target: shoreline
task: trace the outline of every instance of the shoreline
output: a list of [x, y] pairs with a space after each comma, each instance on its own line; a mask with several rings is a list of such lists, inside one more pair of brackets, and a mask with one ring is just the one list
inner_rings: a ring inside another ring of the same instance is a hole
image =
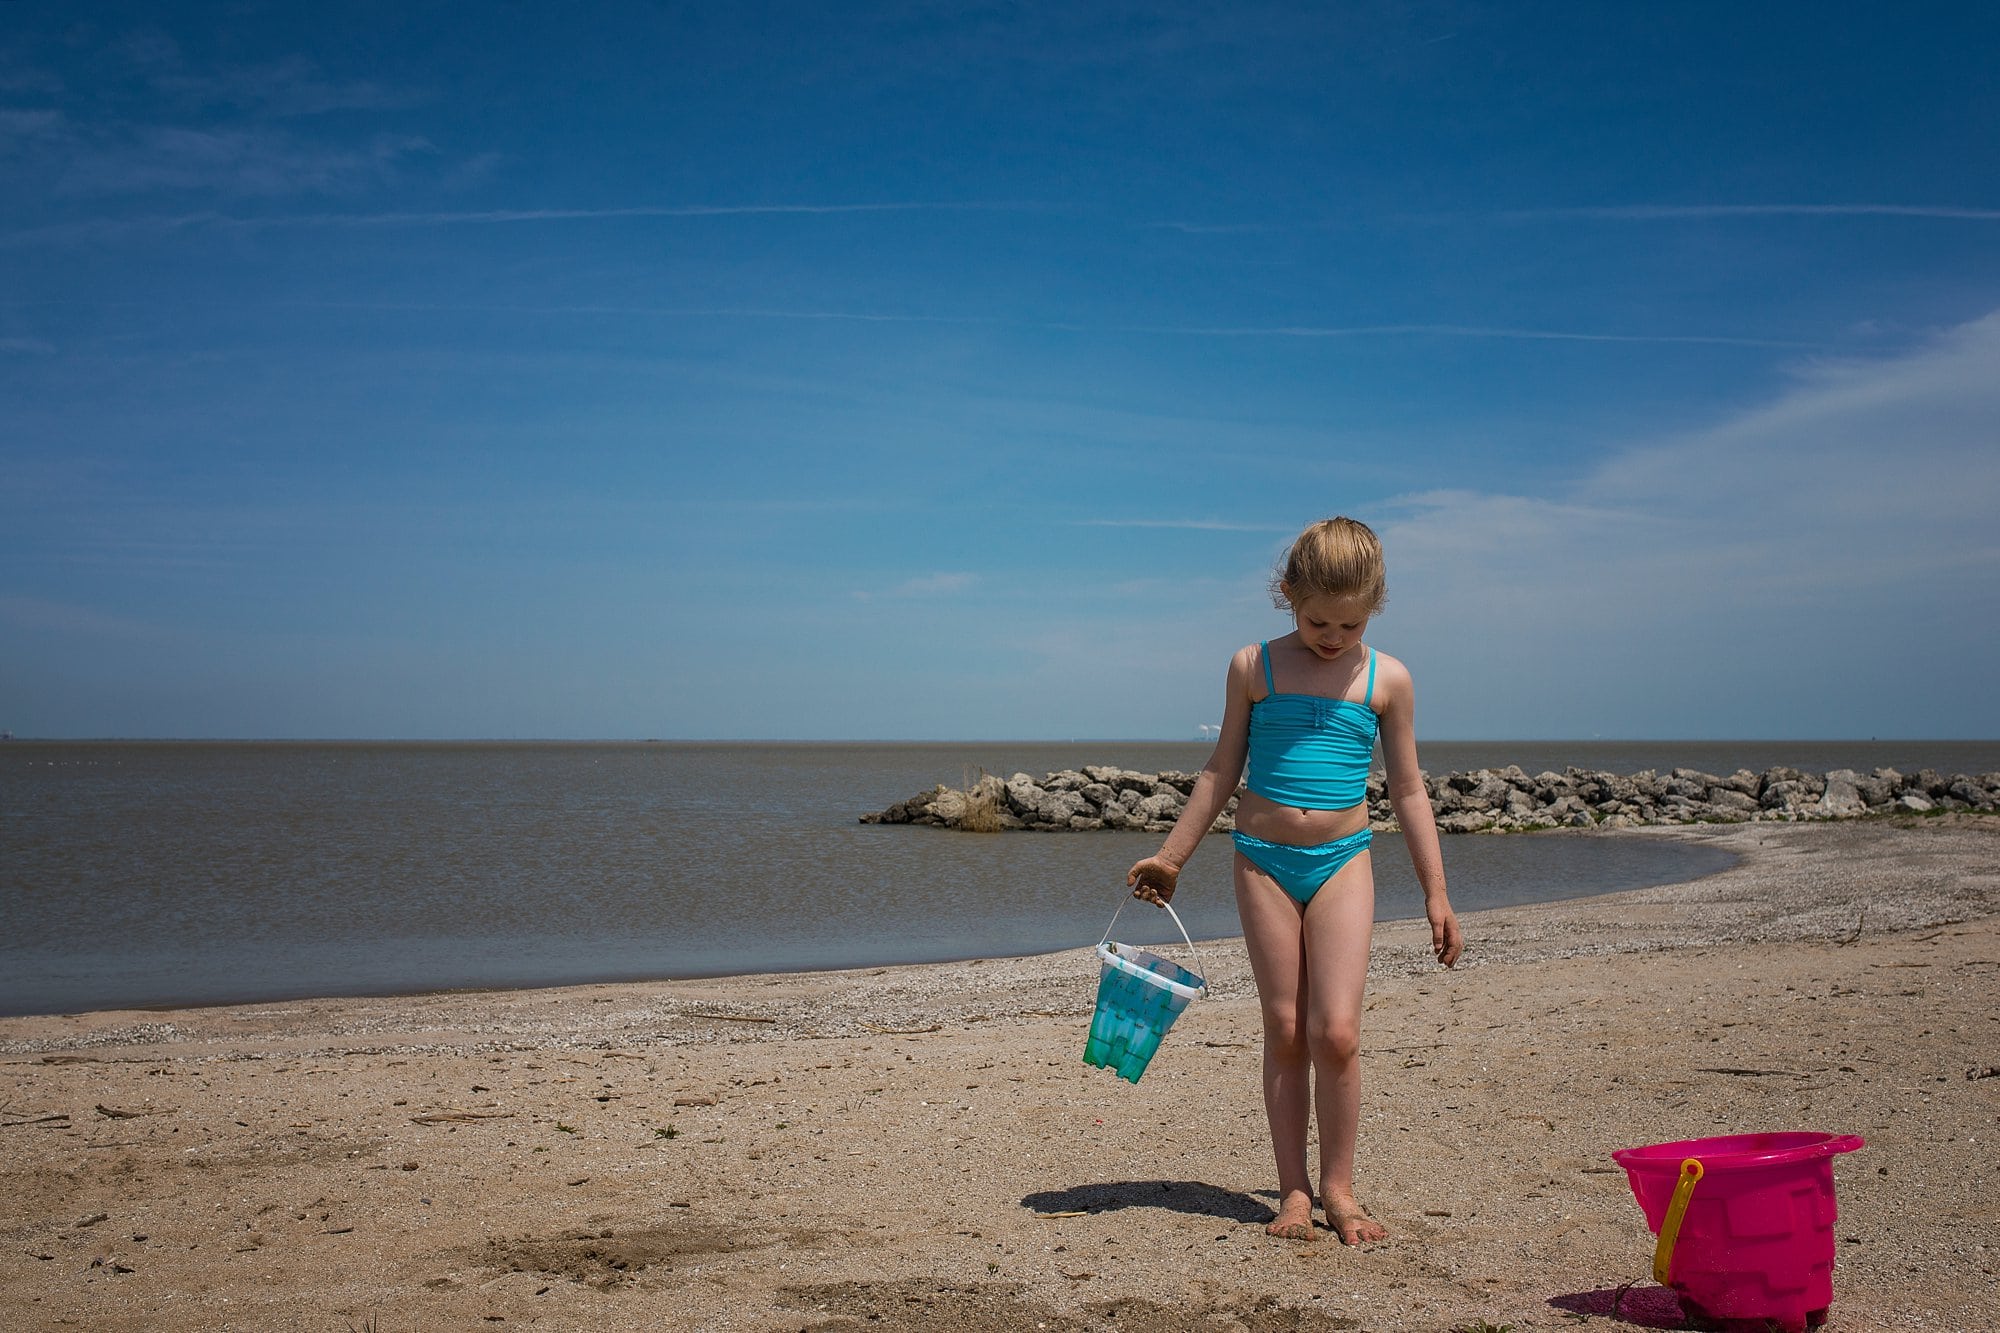
[[2000, 1327], [1986, 1242], [2000, 1213], [1984, 1186], [2000, 1081], [1966, 1074], [1999, 1061], [2000, 827], [1984, 818], [1634, 828], [1618, 836], [1711, 840], [1742, 855], [1731, 869], [1679, 884], [1467, 913], [1468, 959], [1452, 974], [1429, 965], [1421, 922], [1377, 923], [1366, 1024], [1359, 1186], [1393, 1237], [1361, 1250], [1268, 1241], [1270, 1168], [1257, 1093], [1257, 1011], [1238, 939], [1202, 945], [1214, 993], [1182, 1019], [1137, 1087], [1080, 1063], [1097, 970], [1088, 952], [838, 971], [0, 1019], [10, 1257], [0, 1258], [0, 1299], [44, 1327], [66, 1318], [100, 1329], [329, 1328], [379, 1315], [383, 1327], [529, 1322], [556, 1330], [643, 1326], [669, 1316], [703, 1328], [1192, 1329], [1205, 1314], [1246, 1328], [1448, 1328], [1481, 1318], [1523, 1329], [1569, 1327], [1635, 1279], [1625, 1327], [1648, 1298], [1651, 1236], [1608, 1152], [1641, 1143], [1777, 1128], [1862, 1133], [1869, 1147], [1841, 1161], [1833, 1328]]
[[[1919, 893], [1893, 903], [1856, 886], [1829, 896], [1824, 883], [1786, 885], [1788, 896], [1765, 900], [1766, 907], [1793, 906], [1800, 911], [1718, 913], [1713, 906], [1747, 907], [1745, 900], [1718, 898], [1703, 888], [1751, 869], [1774, 832], [1797, 829], [1921, 833], [1932, 827], [1989, 833], [2000, 855], [2000, 821], [1981, 815], [1876, 817], [1839, 823], [1637, 826], [1616, 830], [1533, 830], [1530, 835], [1589, 836], [1700, 842], [1720, 846], [1737, 858], [1733, 864], [1696, 878], [1584, 896], [1554, 898], [1460, 913], [1488, 928], [1479, 953], [1468, 952], [1457, 971], [1498, 963], [1520, 964], [1609, 953], [1635, 953], [1728, 942], [1829, 942], [1841, 934], [1826, 922], [1848, 907], [1863, 915], [1864, 928], [1906, 932], [1948, 922], [1955, 904], [1983, 901], [1954, 894]], [[940, 978], [956, 969], [981, 969], [973, 990], [981, 993], [1002, 978], [1009, 994], [1050, 987], [1075, 1014], [1089, 1014], [1097, 981], [1091, 946], [1015, 955], [655, 978], [324, 994], [218, 1002], [137, 1004], [71, 1011], [0, 1016], [0, 1060], [16, 1052], [10, 1029], [48, 1022], [84, 1023], [109, 1015], [233, 1015], [238, 1011], [293, 1014], [416, 1007], [504, 1010], [525, 996], [563, 999], [640, 991], [717, 993], [834, 990], [843, 1004], [871, 999], [877, 991], [862, 980], [893, 975], [899, 988], [937, 996], [965, 985], [968, 977]], [[1376, 920], [1369, 984], [1388, 966], [1430, 968], [1428, 947], [1401, 943], [1385, 947], [1384, 935], [1423, 925], [1422, 916]], [[1251, 985], [1239, 935], [1196, 937], [1224, 961], [1220, 979]], [[1654, 930], [1617, 943], [1606, 935], [1638, 927], [1639, 919], [1678, 916], [1702, 925], [1703, 933], [1670, 939]], [[1591, 929], [1591, 943], [1548, 951], [1545, 931]], [[829, 1034], [788, 1018], [784, 1036], [810, 1038]], [[1774, 866], [1759, 863], [1760, 878], [1770, 878]], [[1601, 916], [1613, 923], [1609, 930], [1594, 925]], [[1627, 921], [1621, 908], [1640, 909]]]
[[[547, 935], [531, 925], [516, 927], [507, 941], [477, 940], [482, 960], [509, 958], [512, 968], [484, 962], [465, 970], [435, 938], [407, 951], [396, 939], [344, 947], [350, 968], [313, 953], [288, 976], [260, 963], [283, 952], [282, 940], [265, 944], [244, 970], [229, 971], [239, 956], [174, 954], [143, 943], [138, 973], [119, 973], [116, 986], [80, 984], [82, 969], [44, 947], [23, 960], [19, 973], [0, 979], [0, 1019], [112, 1010], [159, 1011], [289, 1003], [332, 998], [389, 998], [799, 974], [893, 966], [927, 966], [1063, 952], [1104, 927], [1096, 899], [1050, 902], [1052, 874], [1039, 875], [1043, 904], [1052, 910], [997, 948], [935, 935], [920, 948], [905, 947], [890, 919], [898, 909], [891, 905], [872, 931], [844, 930], [835, 947], [811, 958], [792, 934], [762, 941], [759, 958], [725, 953], [714, 970], [688, 964], [701, 953], [692, 940], [675, 947], [680, 965], [584, 962], [573, 949], [554, 967], [540, 954]], [[1468, 910], [1511, 904], [1531, 867], [1551, 902], [1697, 878], [1730, 859], [1727, 854], [1661, 849], [1655, 855], [1620, 831], [1545, 830], [1558, 843], [1534, 846], [1520, 839], [1480, 839], [1468, 860], [1455, 863], [1468, 872], [1458, 905]], [[900, 857], [907, 864], [934, 855], [916, 845], [935, 842], [947, 867], [1006, 851], [976, 837], [933, 829], [885, 829], [868, 835], [907, 844]], [[1421, 905], [1402, 850], [1377, 848], [1378, 902], [1385, 922], [1420, 915]], [[1237, 930], [1233, 902], [1212, 893], [1183, 900], [1182, 912], [1197, 940], [1230, 938]], [[1473, 867], [1497, 861], [1500, 879], [1491, 879]], [[1223, 894], [1228, 893], [1227, 867], [1212, 872]], [[1101, 907], [1106, 916], [1118, 896], [1107, 887]]]

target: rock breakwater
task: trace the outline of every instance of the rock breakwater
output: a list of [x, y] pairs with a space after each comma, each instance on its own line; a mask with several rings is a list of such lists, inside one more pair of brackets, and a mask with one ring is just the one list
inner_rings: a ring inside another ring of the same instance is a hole
[[[1845, 768], [1818, 774], [1784, 766], [1720, 776], [1683, 768], [1622, 775], [1573, 767], [1531, 775], [1517, 766], [1424, 777], [1441, 832], [1518, 832], [1556, 828], [1615, 828], [1641, 825], [1839, 819], [1875, 814], [1974, 811], [2000, 814], [2000, 773], [1945, 775], [1929, 768], [1908, 774], [1884, 767], [1865, 774]], [[1113, 767], [1090, 766], [1048, 773], [1038, 780], [1020, 772], [1004, 780], [988, 774], [965, 790], [940, 786], [859, 818], [861, 823], [930, 825], [977, 832], [1130, 830], [1166, 832], [1178, 818], [1199, 775], [1175, 770], [1145, 773]], [[1371, 827], [1388, 832], [1397, 829], [1381, 774], [1371, 775], [1368, 788]], [[1233, 795], [1211, 831], [1232, 831], [1238, 795]]]

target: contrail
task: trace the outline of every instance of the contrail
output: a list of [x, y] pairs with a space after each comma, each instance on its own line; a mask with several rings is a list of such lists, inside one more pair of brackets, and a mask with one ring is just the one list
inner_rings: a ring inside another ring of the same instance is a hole
[[1775, 204], [1629, 205], [1516, 210], [1499, 214], [1503, 219], [1522, 221], [1574, 218], [1623, 219], [1636, 221], [1774, 216], [1878, 216], [1924, 218], [1944, 220], [2000, 221], [2000, 210], [1950, 206], [1858, 203], [1854, 204]]
[[759, 215], [819, 215], [929, 211], [1002, 211], [1026, 209], [1033, 206], [1010, 202], [962, 203], [932, 201], [907, 201], [836, 204], [768, 204], [637, 206], [601, 209], [527, 209], [472, 211], [294, 215], [265, 219], [240, 219], [211, 215], [207, 219], [218, 225], [259, 226], [430, 226], [534, 222], [611, 220], [631, 218], [690, 218]]
[[609, 208], [564, 208], [362, 213], [318, 213], [245, 217], [215, 212], [141, 216], [121, 219], [94, 219], [55, 224], [0, 235], [0, 244], [17, 246], [49, 241], [71, 242], [98, 237], [114, 237], [138, 231], [186, 231], [202, 229], [271, 230], [289, 228], [372, 228], [507, 225], [556, 222], [581, 222], [652, 218], [691, 219], [743, 216], [813, 216], [931, 212], [1047, 212], [1055, 206], [1021, 201], [887, 201], [837, 204], [798, 203], [699, 205], [649, 205]]

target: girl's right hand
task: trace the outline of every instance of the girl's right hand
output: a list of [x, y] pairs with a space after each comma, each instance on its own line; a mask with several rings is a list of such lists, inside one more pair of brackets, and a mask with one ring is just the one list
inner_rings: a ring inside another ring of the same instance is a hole
[[1163, 906], [1173, 897], [1181, 868], [1157, 855], [1140, 860], [1128, 871], [1127, 882], [1132, 888], [1134, 897]]

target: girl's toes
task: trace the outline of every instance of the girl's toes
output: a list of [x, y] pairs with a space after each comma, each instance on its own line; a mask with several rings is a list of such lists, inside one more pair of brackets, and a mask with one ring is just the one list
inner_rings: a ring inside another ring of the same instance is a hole
[[1328, 1223], [1344, 1244], [1352, 1246], [1386, 1239], [1387, 1231], [1362, 1205], [1353, 1205], [1328, 1209]]

